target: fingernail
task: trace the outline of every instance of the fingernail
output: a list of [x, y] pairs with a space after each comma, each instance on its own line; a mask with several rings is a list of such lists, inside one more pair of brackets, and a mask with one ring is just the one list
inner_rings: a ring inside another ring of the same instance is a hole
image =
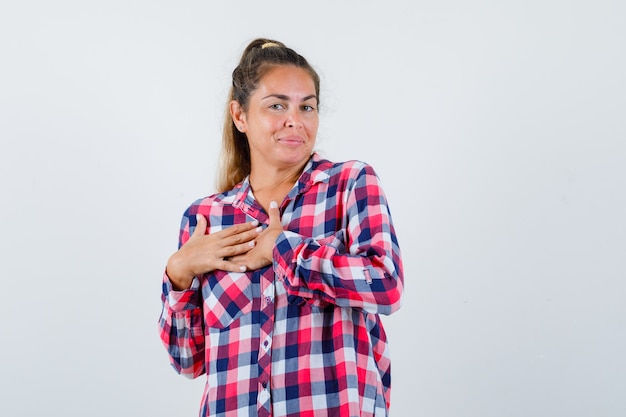
[[255, 245], [255, 241], [250, 241], [248, 244], [249, 247], [254, 247]]
[[245, 272], [246, 270], [246, 266], [240, 266], [240, 272]]
[[263, 229], [262, 226], [259, 226], [255, 229], [257, 233], [261, 233]]
[[196, 217], [196, 222], [200, 221], [201, 216], [200, 214], [196, 214], [195, 219]]
[[254, 220], [250, 223], [254, 226], [257, 226], [259, 224], [258, 220]]
[[269, 208], [277, 208], [278, 206], [277, 202], [275, 201], [271, 201], [269, 206], [271, 207]]

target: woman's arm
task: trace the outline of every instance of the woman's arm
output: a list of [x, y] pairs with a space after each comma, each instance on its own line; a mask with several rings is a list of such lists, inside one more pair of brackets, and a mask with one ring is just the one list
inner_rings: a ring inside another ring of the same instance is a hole
[[179, 291], [174, 291], [168, 276], [164, 273], [163, 282], [162, 303], [163, 307], [159, 321], [159, 331], [160, 337], [169, 354], [171, 363], [176, 372], [190, 378], [195, 378], [205, 373], [204, 341], [203, 320], [199, 287], [199, 280], [195, 277], [190, 289]]
[[202, 207], [199, 200], [184, 213], [181, 223], [178, 251], [170, 257], [163, 279], [162, 290], [162, 311], [159, 321], [160, 336], [169, 354], [172, 365], [177, 372], [191, 378], [196, 378], [205, 372], [204, 320], [200, 287], [202, 275], [216, 269], [235, 271], [242, 271], [241, 266], [223, 258], [248, 252], [254, 245], [254, 239], [260, 232], [257, 221], [236, 225], [215, 233], [207, 234], [207, 220], [205, 216], [196, 212]]
[[359, 308], [372, 313], [389, 314], [399, 309], [403, 288], [403, 270], [401, 255], [387, 202], [378, 177], [370, 166], [365, 164], [348, 186], [344, 217], [346, 227], [329, 238], [318, 240], [287, 231], [280, 234], [274, 248], [274, 268], [279, 278], [284, 278], [289, 294], [301, 297], [310, 302], [321, 304], [329, 303], [343, 307]]

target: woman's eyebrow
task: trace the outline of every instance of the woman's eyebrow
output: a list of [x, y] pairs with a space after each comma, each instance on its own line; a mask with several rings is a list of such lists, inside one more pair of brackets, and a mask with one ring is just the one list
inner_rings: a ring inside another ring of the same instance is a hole
[[[277, 98], [283, 100], [289, 100], [290, 98], [289, 96], [281, 94], [270, 94], [266, 96], [261, 99], [264, 100], [268, 98]], [[316, 95], [315, 94], [311, 94], [302, 98], [302, 102], [312, 99], [316, 99]]]

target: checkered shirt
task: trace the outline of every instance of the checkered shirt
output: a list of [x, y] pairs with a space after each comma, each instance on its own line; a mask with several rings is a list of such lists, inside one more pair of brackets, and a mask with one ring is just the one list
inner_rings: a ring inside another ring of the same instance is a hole
[[[403, 270], [400, 252], [389, 209], [378, 177], [371, 166], [359, 161], [334, 163], [313, 154], [304, 171], [280, 207], [283, 231], [276, 240], [272, 265], [243, 273], [216, 271], [195, 277], [190, 290], [174, 291], [167, 276], [163, 277], [162, 312], [159, 322], [160, 336], [169, 353], [172, 365], [178, 373], [193, 378], [206, 374], [207, 380], [201, 403], [200, 416], [219, 416], [380, 417], [388, 415], [390, 399], [390, 358], [387, 340], [380, 316], [390, 314], [399, 308], [403, 291]], [[247, 178], [229, 191], [197, 200], [183, 214], [178, 247], [187, 241], [195, 229], [197, 212], [208, 219], [207, 233], [213, 233], [233, 225], [256, 220], [265, 228], [270, 218], [254, 199], [249, 183]]]

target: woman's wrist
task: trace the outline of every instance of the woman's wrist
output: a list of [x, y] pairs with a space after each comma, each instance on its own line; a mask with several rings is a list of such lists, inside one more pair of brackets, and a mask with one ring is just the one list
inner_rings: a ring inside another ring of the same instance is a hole
[[169, 258], [166, 268], [166, 273], [172, 285], [173, 289], [178, 291], [183, 290], [189, 289], [193, 281], [194, 275], [192, 272], [188, 272], [184, 271], [180, 262], [178, 262], [177, 253], [175, 253]]

